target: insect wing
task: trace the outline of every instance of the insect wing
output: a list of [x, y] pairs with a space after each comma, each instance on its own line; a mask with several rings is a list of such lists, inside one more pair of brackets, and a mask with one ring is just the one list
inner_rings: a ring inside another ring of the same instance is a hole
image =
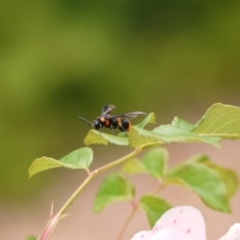
[[102, 111], [101, 116], [104, 116], [112, 113], [110, 112], [116, 107], [113, 105], [107, 105], [102, 107]]
[[136, 112], [132, 112], [124, 113], [116, 115], [111, 116], [108, 118], [118, 118], [116, 117], [125, 118], [132, 118], [130, 119], [137, 117], [139, 115], [146, 115], [146, 113], [137, 111]]

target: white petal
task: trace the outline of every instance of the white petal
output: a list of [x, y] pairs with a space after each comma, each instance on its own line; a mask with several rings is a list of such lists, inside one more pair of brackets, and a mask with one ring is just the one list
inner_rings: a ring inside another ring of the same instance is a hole
[[159, 232], [149, 239], [150, 240], [187, 240], [187, 238], [185, 238], [183, 234], [173, 229], [165, 229]]
[[240, 223], [235, 223], [235, 224], [231, 226], [229, 230], [224, 236], [219, 239], [220, 240], [240, 240]]

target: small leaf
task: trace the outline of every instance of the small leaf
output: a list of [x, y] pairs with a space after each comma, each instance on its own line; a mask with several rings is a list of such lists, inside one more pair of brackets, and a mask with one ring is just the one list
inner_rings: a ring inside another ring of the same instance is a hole
[[84, 140], [84, 144], [86, 145], [95, 144], [102, 144], [106, 145], [109, 143], [110, 143], [121, 146], [127, 146], [128, 144], [128, 139], [125, 137], [118, 136], [111, 134], [104, 133], [93, 129], [94, 130], [90, 130]]
[[[226, 194], [226, 190], [225, 186], [223, 182], [217, 173], [208, 167], [201, 164], [195, 163], [185, 162], [176, 166], [169, 172], [168, 177], [165, 181], [172, 181], [175, 177], [181, 186], [187, 186], [197, 194], [198, 194], [201, 199], [205, 202], [205, 204], [212, 208], [217, 210], [226, 212], [230, 212], [230, 208]], [[183, 182], [183, 184], [180, 183]]]
[[155, 134], [150, 131], [146, 130], [136, 127], [132, 127], [129, 132], [129, 145], [133, 148], [143, 148], [149, 146], [160, 145], [165, 143], [162, 139], [161, 141], [161, 137], [156, 134]]
[[141, 161], [137, 159], [130, 159], [132, 160], [128, 160], [124, 165], [123, 163], [122, 169], [125, 173], [130, 174], [146, 173], [147, 171]]
[[28, 238], [27, 236], [25, 240], [37, 240], [37, 237], [33, 236], [28, 236]]
[[167, 177], [169, 178], [164, 179], [164, 183], [165, 187], [167, 185], [174, 184], [182, 187], [189, 188], [189, 185], [183, 180], [179, 178], [171, 178]]
[[172, 122], [171, 125], [173, 127], [182, 129], [186, 130], [190, 130], [188, 131], [193, 130], [191, 129], [195, 126], [189, 123], [184, 120], [181, 119], [177, 117], [175, 117]]
[[90, 130], [84, 140], [84, 144], [87, 146], [91, 145], [92, 144], [100, 144], [107, 145], [108, 143], [108, 141], [101, 137], [101, 135], [95, 130]]
[[147, 124], [151, 123], [155, 123], [155, 114], [153, 113], [151, 113], [147, 115], [143, 120], [143, 121], [136, 125], [135, 126], [140, 128], [144, 128]]
[[72, 169], [87, 169], [90, 165], [93, 159], [93, 152], [91, 148], [86, 147], [74, 151], [59, 160], [53, 159], [54, 158], [45, 157], [39, 158], [33, 161], [33, 162], [30, 166], [28, 171], [29, 175], [29, 177], [31, 177], [39, 172], [54, 168], [63, 167], [69, 168]]
[[212, 170], [216, 172], [222, 180], [225, 185], [226, 189], [226, 195], [229, 200], [236, 192], [238, 188], [239, 184], [239, 182], [237, 174], [232, 170], [221, 166], [216, 164], [209, 159], [209, 157], [202, 155], [197, 155], [190, 158], [189, 161], [194, 162], [196, 162], [204, 165], [208, 167]]
[[33, 161], [28, 170], [29, 178], [30, 178], [34, 175], [40, 172], [54, 168], [62, 167], [62, 165], [59, 161], [52, 158], [44, 157], [40, 157], [42, 158], [38, 158]]
[[141, 209], [145, 212], [148, 218], [150, 226], [153, 227], [159, 218], [168, 210], [172, 207], [168, 202], [154, 195], [144, 195], [140, 200], [139, 205]]
[[166, 150], [166, 149], [161, 148], [157, 148], [149, 151], [142, 159], [142, 163], [145, 167], [149, 174], [156, 178], [160, 178], [161, 179], [164, 174], [165, 174], [167, 166], [167, 162], [168, 154]]
[[130, 160], [125, 163], [122, 168], [123, 171], [129, 174], [146, 173], [148, 173], [154, 177], [160, 179], [161, 179], [164, 174], [165, 174], [167, 166], [167, 160], [168, 154], [166, 150], [161, 148], [157, 148], [149, 151], [141, 160], [135, 159]]
[[61, 162], [65, 166], [69, 168], [76, 169], [85, 169], [89, 167], [93, 159], [93, 152], [91, 148], [85, 147], [74, 151], [60, 159], [59, 162]]
[[193, 130], [194, 133], [204, 136], [205, 135], [212, 136], [216, 136], [227, 139], [239, 139], [240, 137], [240, 108], [233, 106], [218, 103], [211, 106], [200, 120], [195, 126]]
[[105, 178], [100, 187], [94, 201], [94, 211], [98, 213], [106, 206], [113, 202], [120, 201], [125, 201], [133, 199], [134, 195], [134, 188], [130, 182], [125, 178], [121, 175], [117, 173], [114, 173]]

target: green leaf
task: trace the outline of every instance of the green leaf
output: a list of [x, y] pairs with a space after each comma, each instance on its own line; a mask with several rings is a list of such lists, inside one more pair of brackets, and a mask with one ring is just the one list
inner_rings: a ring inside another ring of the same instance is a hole
[[90, 130], [84, 140], [84, 144], [86, 145], [95, 144], [102, 144], [106, 145], [109, 143], [110, 143], [121, 146], [127, 146], [128, 144], [128, 139], [125, 137], [118, 136], [111, 134], [104, 133], [93, 129], [91, 130]]
[[101, 185], [95, 198], [94, 205], [94, 211], [98, 213], [106, 206], [113, 202], [119, 201], [123, 201], [132, 200], [134, 196], [134, 188], [130, 182], [125, 178], [121, 175], [117, 173], [114, 173], [105, 178]]
[[59, 162], [63, 164], [67, 167], [69, 168], [76, 169], [85, 169], [89, 167], [93, 159], [93, 152], [91, 148], [85, 147], [74, 151], [60, 159]]
[[150, 131], [136, 127], [132, 127], [129, 133], [129, 145], [133, 148], [144, 148], [149, 146], [160, 145], [165, 144], [163, 143], [182, 142], [203, 142], [214, 145], [215, 146], [219, 146], [219, 141], [222, 139], [218, 137], [204, 136], [199, 136], [196, 134], [183, 129], [177, 128], [170, 125], [162, 125], [156, 128], [155, 128], [151, 131]]
[[226, 195], [229, 200], [236, 192], [238, 188], [239, 184], [239, 182], [237, 174], [232, 170], [221, 166], [216, 164], [209, 159], [210, 158], [204, 155], [197, 155], [190, 158], [189, 161], [196, 162], [202, 164], [206, 166], [217, 173], [225, 185], [226, 189]]
[[141, 209], [145, 212], [148, 218], [150, 226], [153, 227], [158, 219], [168, 210], [172, 207], [166, 200], [165, 202], [165, 200], [153, 195], [144, 195], [140, 200], [139, 205]]
[[28, 170], [29, 178], [30, 178], [34, 175], [40, 172], [50, 169], [55, 168], [62, 167], [62, 164], [58, 161], [52, 158], [44, 157], [40, 157], [42, 158], [38, 158], [33, 161]]
[[108, 143], [108, 141], [101, 137], [101, 135], [95, 130], [91, 130], [89, 131], [88, 132], [88, 133], [84, 140], [84, 144], [87, 146], [91, 145], [92, 144], [100, 144], [107, 145]]
[[124, 165], [123, 163], [122, 169], [125, 173], [130, 174], [146, 173], [147, 171], [142, 163], [139, 159], [130, 159], [132, 160], [128, 160]]
[[189, 185], [183, 180], [179, 178], [168, 178], [170, 177], [164, 179], [164, 186], [166, 186], [172, 184], [187, 188], [189, 188]]
[[149, 174], [156, 178], [161, 179], [165, 173], [167, 168], [167, 164], [168, 152], [167, 153], [166, 149], [160, 148], [155, 148], [157, 149], [152, 149], [147, 153], [145, 155], [142, 159], [142, 163], [145, 167]]
[[173, 127], [182, 129], [186, 130], [190, 130], [189, 131], [193, 129], [194, 125], [193, 125], [189, 123], [184, 120], [181, 119], [177, 117], [175, 117], [172, 122], [171, 125]]
[[153, 133], [150, 131], [146, 130], [136, 127], [132, 127], [129, 132], [129, 145], [133, 148], [143, 148], [149, 146], [160, 145], [165, 143], [161, 138], [161, 136], [157, 136], [159, 135]]
[[187, 186], [199, 196], [205, 203], [205, 204], [214, 209], [219, 210], [225, 212], [230, 212], [230, 209], [227, 196], [226, 195], [226, 189], [224, 184], [222, 180], [217, 173], [210, 168], [201, 164], [188, 162], [184, 162], [174, 167], [169, 173], [166, 181], [174, 181], [174, 177], [176, 179], [176, 183], [182, 186]]
[[72, 152], [59, 160], [53, 159], [54, 158], [45, 157], [39, 158], [33, 161], [33, 162], [30, 166], [28, 172], [30, 177], [38, 173], [49, 169], [61, 167], [64, 167], [72, 169], [87, 169], [90, 165], [93, 159], [93, 152], [91, 148], [85, 147], [80, 149], [79, 149]]
[[218, 147], [220, 142], [221, 138], [212, 136], [201, 136], [192, 132], [190, 132], [188, 128], [185, 124], [184, 128], [185, 127], [184, 129], [182, 124], [181, 128], [175, 127], [171, 125], [162, 125], [152, 130], [153, 133], [157, 134], [162, 137], [165, 141], [169, 143], [174, 142], [202, 142], [210, 144], [215, 146]]
[[207, 111], [201, 119], [195, 126], [193, 130], [194, 133], [204, 136], [206, 135], [211, 136], [216, 136], [227, 139], [239, 139], [240, 137], [240, 108], [234, 106], [217, 103], [217, 104], [212, 105]]
[[143, 121], [136, 125], [135, 126], [140, 128], [144, 128], [147, 124], [151, 123], [155, 123], [155, 114], [153, 113], [148, 114], [145, 118], [144, 120], [143, 118]]
[[26, 240], [37, 240], [37, 237], [33, 236], [29, 236], [24, 239]]
[[128, 161], [122, 166], [122, 170], [126, 173], [130, 174], [147, 173], [158, 179], [161, 179], [164, 174], [165, 174], [167, 166], [167, 160], [168, 154], [166, 150], [161, 148], [151, 149], [147, 154], [145, 154], [141, 161], [137, 159], [132, 159]]

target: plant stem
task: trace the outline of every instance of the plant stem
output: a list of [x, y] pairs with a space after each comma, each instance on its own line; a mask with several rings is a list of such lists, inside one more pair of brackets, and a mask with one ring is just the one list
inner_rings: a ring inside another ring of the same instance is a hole
[[[90, 182], [93, 179], [100, 173], [112, 168], [118, 165], [135, 156], [142, 150], [140, 149], [135, 149], [134, 151], [127, 155], [117, 160], [103, 166], [91, 172], [89, 172], [87, 171], [89, 175], [88, 176], [84, 181], [76, 190], [72, 195], [62, 207], [58, 212], [56, 215], [56, 217], [57, 215], [60, 219], [63, 214], [71, 205], [78, 196], [83, 190]], [[52, 232], [56, 226], [58, 222], [55, 218], [55, 223], [53, 227], [51, 219], [45, 228], [42, 234], [38, 239], [42, 239], [47, 240]], [[48, 229], [51, 228], [53, 229]], [[47, 236], [46, 234], [47, 231]], [[44, 239], [43, 237], [44, 235]]]
[[128, 160], [135, 156], [142, 151], [140, 150], [142, 149], [135, 149], [134, 151], [127, 155], [119, 159], [114, 161], [99, 168], [93, 171], [94, 172], [97, 174], [101, 172], [103, 172], [126, 161], [127, 160]]
[[84, 181], [77, 189], [67, 201], [59, 211], [58, 213], [60, 217], [61, 214], [62, 215], [73, 202], [82, 191], [89, 183], [95, 176], [95, 175], [91, 173], [92, 174], [89, 174], [87, 178]]
[[122, 237], [128, 225], [132, 219], [138, 208], [138, 204], [136, 202], [132, 201], [133, 208], [132, 209], [123, 225], [118, 234], [116, 238], [116, 240], [120, 240]]
[[138, 150], [134, 150], [133, 152], [117, 160], [103, 166], [91, 172], [85, 180], [79, 187], [72, 195], [60, 210], [57, 214], [62, 215], [66, 210], [72, 203], [77, 197], [81, 192], [95, 176], [100, 173], [112, 168], [113, 167], [118, 165], [131, 158], [136, 155], [141, 151]]

